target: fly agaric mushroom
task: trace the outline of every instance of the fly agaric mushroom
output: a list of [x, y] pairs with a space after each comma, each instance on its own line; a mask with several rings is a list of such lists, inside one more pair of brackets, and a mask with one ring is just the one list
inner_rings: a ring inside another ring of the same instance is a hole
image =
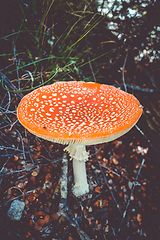
[[86, 150], [86, 145], [93, 145], [111, 141], [121, 136], [126, 133], [136, 124], [142, 113], [142, 108], [138, 100], [132, 95], [112, 86], [89, 82], [71, 81], [69, 82], [59, 82], [39, 88], [26, 95], [21, 101], [17, 110], [17, 115], [20, 122], [28, 131], [41, 138], [54, 142], [68, 145], [65, 149], [73, 160], [73, 167], [74, 181], [73, 192], [76, 196], [80, 196], [90, 191], [87, 181], [85, 162], [88, 160], [89, 154]]

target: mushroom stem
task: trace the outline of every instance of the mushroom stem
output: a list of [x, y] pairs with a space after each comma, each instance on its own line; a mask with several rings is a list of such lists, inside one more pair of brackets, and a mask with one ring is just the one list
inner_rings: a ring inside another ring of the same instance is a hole
[[87, 177], [86, 170], [85, 161], [78, 161], [75, 159], [73, 159], [73, 167], [74, 181], [74, 185], [72, 189], [74, 195], [78, 197], [84, 194], [89, 192], [89, 186], [87, 182]]
[[89, 192], [89, 186], [87, 182], [87, 176], [85, 162], [86, 161], [88, 160], [88, 156], [89, 154], [86, 150], [86, 146], [82, 144], [69, 144], [64, 150], [68, 151], [68, 152], [70, 156], [72, 160], [73, 158], [73, 169], [74, 179], [73, 194], [78, 197], [84, 194]]

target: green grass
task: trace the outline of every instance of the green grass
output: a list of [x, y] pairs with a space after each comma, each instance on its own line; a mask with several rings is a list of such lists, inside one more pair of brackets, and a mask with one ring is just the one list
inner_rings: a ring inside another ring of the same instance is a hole
[[[17, 85], [21, 85], [19, 91], [28, 91], [46, 84], [49, 84], [55, 81], [82, 80], [89, 81], [93, 81], [93, 75], [89, 63], [95, 65], [95, 72], [98, 73], [100, 66], [97, 67], [96, 61], [102, 57], [109, 55], [113, 48], [108, 49], [104, 52], [100, 51], [98, 52], [94, 50], [94, 42], [97, 41], [97, 32], [102, 26], [100, 27], [101, 22], [107, 19], [107, 15], [101, 16], [97, 11], [97, 6], [94, 2], [77, 1], [77, 5], [71, 2], [51, 0], [29, 1], [27, 6], [23, 4], [23, 2], [18, 0], [15, 15], [12, 16], [13, 21], [11, 24], [12, 31], [0, 38], [0, 44], [3, 44], [5, 40], [10, 47], [0, 55], [5, 59], [5, 65], [3, 73], [10, 78], [17, 78]], [[25, 83], [19, 78], [29, 70], [33, 74], [34, 78], [31, 78], [29, 82]], [[45, 79], [47, 74], [47, 80], [37, 77], [41, 73]], [[13, 62], [8, 60], [13, 58]], [[48, 43], [53, 41], [52, 45]], [[97, 43], [97, 49], [100, 47]]]

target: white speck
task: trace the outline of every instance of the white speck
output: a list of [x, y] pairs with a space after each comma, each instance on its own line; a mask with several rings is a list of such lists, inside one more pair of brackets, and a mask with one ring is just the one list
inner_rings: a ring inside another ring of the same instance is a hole
[[102, 95], [101, 99], [103, 100], [104, 98]]
[[81, 96], [80, 98], [79, 96], [78, 100], [82, 100]]
[[109, 98], [109, 100], [113, 100], [113, 98]]
[[110, 120], [112, 121], [116, 121], [118, 119], [114, 118], [112, 119]]
[[43, 95], [42, 98], [46, 99], [48, 97], [45, 95]]
[[72, 110], [73, 113], [76, 113], [76, 110]]
[[76, 102], [72, 101], [70, 102], [73, 104]]
[[30, 111], [34, 111], [36, 110], [32, 108], [31, 110], [30, 108]]
[[38, 107], [38, 103], [34, 103], [34, 106]]
[[51, 116], [51, 114], [50, 113], [46, 113], [47, 116]]
[[93, 98], [93, 101], [97, 100], [95, 99], [97, 98]]
[[67, 96], [65, 95], [63, 96], [61, 97], [63, 98], [67, 98]]
[[74, 95], [69, 95], [72, 97], [74, 97]]
[[52, 96], [57, 96], [57, 94], [55, 93], [53, 93]]

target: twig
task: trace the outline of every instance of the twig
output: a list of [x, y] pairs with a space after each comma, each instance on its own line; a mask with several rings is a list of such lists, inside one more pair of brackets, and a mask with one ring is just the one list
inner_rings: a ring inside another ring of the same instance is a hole
[[66, 206], [67, 202], [67, 197], [68, 191], [67, 187], [68, 177], [67, 178], [68, 174], [68, 161], [66, 153], [63, 154], [62, 165], [63, 165], [62, 168], [62, 175], [60, 181], [60, 185], [61, 185], [60, 189], [61, 193], [61, 200], [59, 204], [59, 209], [62, 209]]
[[142, 168], [145, 162], [145, 159], [143, 159], [140, 166], [136, 177], [135, 180], [134, 184], [131, 191], [130, 197], [127, 203], [125, 211], [123, 213], [123, 217], [121, 221], [120, 228], [118, 229], [118, 233], [120, 233], [123, 223], [127, 213], [128, 208], [130, 204], [131, 198], [132, 198], [135, 187], [136, 185], [137, 187], [138, 182], [137, 181]]
[[[119, 211], [122, 216], [122, 213], [119, 206], [118, 202], [117, 202], [111, 189], [110, 188], [105, 175], [100, 163], [97, 157], [97, 156], [96, 154], [96, 159], [98, 164], [103, 176], [105, 184], [106, 184], [111, 194], [113, 201], [114, 199], [115, 204]], [[95, 146], [94, 148], [96, 149]]]
[[96, 148], [96, 146], [94, 150], [96, 151], [94, 153], [89, 155], [89, 157], [94, 156], [103, 148], [99, 147], [101, 148]]
[[9, 124], [8, 124], [4, 126], [0, 127], [0, 130], [11, 126], [12, 123], [11, 123]]
[[0, 225], [0, 226], [6, 229], [10, 232], [14, 233], [16, 235], [21, 239], [23, 240], [23, 238], [18, 234], [12, 230], [5, 226], [1, 224]]
[[15, 62], [16, 64], [16, 68], [18, 83], [18, 90], [20, 90], [20, 82], [18, 68], [18, 63], [16, 55], [16, 48], [15, 43], [13, 49], [13, 50]]
[[[66, 212], [63, 211], [65, 210], [62, 210], [58, 213], [61, 215], [65, 217], [69, 222], [72, 227], [76, 228], [77, 231], [79, 235], [81, 240], [91, 240], [87, 234], [82, 230], [80, 229], [79, 225], [74, 217], [74, 215], [71, 219]], [[59, 240], [61, 239], [60, 237]], [[67, 208], [66, 210], [68, 210]]]
[[13, 127], [18, 121], [18, 119], [12, 123], [10, 128], [9, 131], [11, 131]]
[[135, 125], [136, 129], [145, 137], [147, 141], [156, 152], [160, 153], [160, 151], [154, 147], [154, 146], [144, 133], [137, 125]]
[[15, 114], [13, 115], [17, 116], [16, 111], [17, 110], [11, 111], [7, 110], [6, 112], [6, 109], [4, 107], [0, 107], [1, 114]]
[[[157, 89], [143, 88], [139, 86], [126, 83], [125, 82], [125, 86], [134, 90], [143, 92], [150, 93], [158, 92], [160, 90]], [[124, 88], [124, 84], [114, 84], [113, 86], [122, 88], [123, 86]]]
[[95, 13], [87, 23], [84, 27], [85, 30], [87, 27], [95, 17], [98, 13]]
[[3, 112], [1, 107], [1, 114], [5, 115], [8, 121], [11, 123], [11, 122], [10, 118], [6, 115], [7, 114]]
[[[1, 137], [0, 138], [1, 140], [7, 144], [7, 145], [12, 146], [9, 142], [5, 141], [4, 138], [5, 137], [7, 138], [5, 134], [1, 131], [0, 130], [1, 136], [4, 136], [3, 138]], [[12, 141], [9, 139], [8, 139], [8, 140]]]
[[26, 70], [31, 79], [31, 89], [33, 87], [34, 79], [33, 74], [28, 70]]
[[1, 189], [1, 184], [3, 180], [3, 174], [4, 176], [3, 172], [6, 165], [9, 161], [10, 159], [10, 158], [9, 156], [6, 162], [5, 162], [0, 171], [1, 175], [0, 184], [0, 191]]
[[[35, 165], [35, 163], [32, 157], [31, 153], [30, 148], [26, 142], [26, 147], [28, 150], [29, 151], [25, 153], [28, 153], [30, 158], [33, 165]], [[27, 141], [28, 143], [28, 138]], [[26, 136], [26, 138], [27, 138], [27, 137]], [[35, 154], [34, 153], [34, 155], [35, 155]], [[40, 155], [39, 154], [39, 156], [40, 156]]]
[[[12, 187], [11, 187], [7, 190], [15, 189], [19, 190], [21, 193], [22, 195], [23, 193], [23, 191], [19, 188], [14, 186]], [[5, 193], [6, 193], [6, 192], [5, 191]]]
[[[10, 88], [15, 91], [19, 91], [18, 90], [14, 84], [0, 71], [0, 77], [3, 78], [3, 82]], [[22, 98], [23, 98], [23, 94], [21, 92], [17, 92], [18, 95]]]
[[33, 189], [28, 191], [27, 192], [20, 195], [11, 199], [10, 199], [2, 204], [1, 203], [0, 208], [5, 204], [9, 202], [17, 199], [24, 196], [25, 195], [26, 195], [34, 191], [42, 189], [43, 190], [42, 188], [35, 188], [37, 189]]
[[[40, 166], [31, 166], [33, 167], [26, 168], [19, 170], [12, 171], [7, 173], [3, 174], [3, 176], [9, 175], [17, 173], [20, 173], [25, 171], [27, 171], [25, 172], [30, 171], [37, 168], [38, 167]], [[2, 168], [1, 171], [0, 172], [2, 172]], [[4, 167], [3, 168], [4, 170]], [[0, 174], [0, 176], [1, 176], [1, 175]]]
[[[61, 196], [61, 200], [59, 204], [59, 209], [58, 214], [59, 216], [63, 216], [69, 221], [70, 225], [76, 228], [81, 240], [90, 240], [89, 236], [82, 230], [81, 230], [77, 221], [72, 213], [69, 208], [67, 202], [67, 196], [68, 192], [67, 188], [68, 170], [68, 161], [66, 153], [63, 154], [62, 165], [62, 173], [60, 181], [60, 188]], [[71, 216], [71, 217], [69, 216], [70, 214]], [[66, 233], [67, 232], [63, 233], [66, 234]]]
[[[7, 94], [8, 94], [8, 99], [10, 100], [8, 102], [6, 106], [8, 107], [5, 110], [8, 111], [9, 108], [11, 103], [11, 96], [9, 91], [7, 91]], [[6, 88], [8, 89], [7, 87]], [[8, 105], [8, 106], [7, 105]]]
[[7, 92], [6, 92], [2, 100], [1, 99], [0, 107], [2, 107], [2, 106], [7, 94]]
[[128, 55], [128, 49], [127, 51], [124, 62], [122, 69], [122, 78], [124, 86], [125, 91], [127, 92], [127, 87], [126, 86], [124, 73], [125, 69], [125, 67]]
[[20, 133], [16, 128], [15, 131], [16, 129], [16, 133], [17, 131], [20, 137], [23, 151], [23, 155], [24, 159], [26, 159], [25, 152], [23, 139]]
[[118, 176], [121, 176], [119, 174], [112, 170], [108, 167], [103, 165], [104, 164], [100, 164], [101, 166], [114, 174]]
[[159, 89], [154, 79], [151, 75], [150, 72], [148, 72], [145, 68], [144, 70], [145, 74], [149, 77], [153, 86], [156, 90], [160, 90]]
[[42, 139], [36, 136], [36, 139], [40, 142], [42, 146], [48, 154], [51, 159], [52, 157], [50, 153], [47, 149], [45, 145], [43, 143]]
[[[88, 62], [93, 76], [94, 82], [97, 82], [94, 71], [93, 70], [92, 66], [89, 55], [88, 57]], [[86, 38], [85, 37], [87, 47], [88, 49], [88, 44], [87, 35]]]
[[8, 147], [1, 145], [0, 146], [0, 150], [12, 150], [22, 152], [22, 150], [14, 148], [15, 147]]

